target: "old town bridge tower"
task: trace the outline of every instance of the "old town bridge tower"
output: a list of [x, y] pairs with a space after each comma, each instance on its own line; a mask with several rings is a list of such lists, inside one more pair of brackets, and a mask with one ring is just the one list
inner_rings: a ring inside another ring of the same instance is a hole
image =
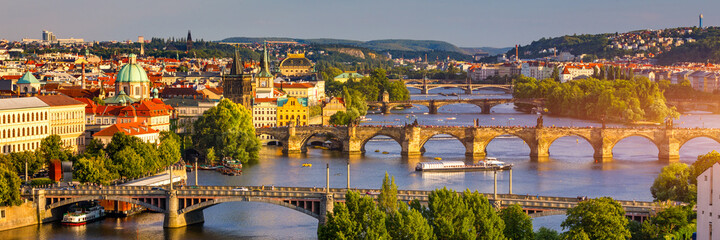
[[244, 67], [239, 55], [239, 51], [236, 47], [230, 74], [223, 76], [223, 92], [224, 98], [228, 98], [235, 103], [244, 106], [246, 109], [251, 110], [253, 105], [253, 97], [254, 91], [253, 86], [252, 75], [244, 72]]

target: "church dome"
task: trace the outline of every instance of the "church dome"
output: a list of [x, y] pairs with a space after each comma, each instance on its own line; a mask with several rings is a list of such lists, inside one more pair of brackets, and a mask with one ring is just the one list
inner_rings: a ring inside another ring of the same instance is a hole
[[148, 79], [147, 74], [144, 69], [135, 62], [135, 55], [130, 53], [130, 59], [129, 63], [123, 66], [118, 73], [117, 76], [116, 82], [149, 82], [149, 77]]

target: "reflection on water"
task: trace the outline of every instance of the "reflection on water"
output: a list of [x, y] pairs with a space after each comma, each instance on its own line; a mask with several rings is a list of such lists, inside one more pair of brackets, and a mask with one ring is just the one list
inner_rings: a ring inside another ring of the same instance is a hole
[[[325, 183], [325, 164], [331, 166], [331, 186], [343, 188], [347, 185], [346, 164], [350, 163], [351, 188], [379, 188], [386, 172], [395, 177], [395, 181], [400, 189], [430, 190], [445, 187], [461, 191], [468, 189], [489, 193], [493, 192], [493, 173], [488, 172], [425, 173], [414, 171], [415, 164], [422, 161], [433, 161], [434, 156], [446, 160], [468, 160], [463, 145], [454, 138], [429, 140], [424, 146], [427, 152], [424, 156], [402, 157], [399, 143], [381, 137], [367, 143], [365, 154], [348, 156], [338, 152], [313, 149], [304, 154], [282, 155], [280, 147], [263, 147], [259, 164], [246, 166], [242, 175], [233, 177], [221, 175], [210, 171], [199, 171], [200, 185], [231, 185], [236, 186], [259, 185], [324, 187]], [[632, 200], [652, 200], [649, 187], [665, 163], [657, 162], [657, 147], [642, 137], [630, 137], [622, 140], [613, 148], [614, 160], [604, 163], [594, 163], [592, 146], [582, 138], [571, 136], [557, 139], [550, 147], [550, 157], [541, 163], [529, 159], [530, 148], [521, 139], [514, 137], [497, 137], [487, 147], [488, 156], [513, 164], [513, 192], [517, 194], [563, 196], [568, 197], [585, 196], [592, 197], [611, 196], [617, 199]], [[166, 231], [162, 227], [163, 214], [146, 213], [124, 219], [107, 219], [79, 228], [71, 228], [55, 224], [23, 228], [3, 232], [3, 238], [18, 239], [211, 239], [313, 239], [316, 233], [317, 219], [287, 208], [264, 203], [235, 202], [220, 204], [204, 210], [206, 222], [202, 225]], [[477, 114], [477, 107], [460, 104], [444, 107], [452, 112], [437, 115], [411, 114], [411, 110], [401, 110], [385, 115], [376, 114], [367, 116], [375, 121], [391, 122], [398, 125], [418, 119], [422, 124], [445, 125], [470, 125], [477, 117], [482, 125], [493, 125], [535, 126], [536, 116], [517, 112], [512, 105], [500, 105], [493, 108], [496, 113], [487, 115]], [[708, 138], [698, 138], [687, 142], [680, 150], [681, 162], [692, 163], [697, 156], [719, 148], [720, 144]], [[676, 127], [709, 127], [720, 128], [720, 115], [695, 113], [691, 115], [683, 115], [676, 122]], [[595, 122], [547, 116], [544, 123], [549, 126], [601, 126]], [[558, 230], [562, 215], [534, 219], [535, 227], [549, 226]], [[498, 172], [498, 191], [505, 194], [509, 187], [508, 172]], [[505, 94], [472, 96], [477, 98], [510, 97]], [[311, 163], [312, 167], [302, 167], [302, 163]], [[192, 173], [188, 182], [194, 182]], [[422, 97], [413, 95], [415, 99]]]

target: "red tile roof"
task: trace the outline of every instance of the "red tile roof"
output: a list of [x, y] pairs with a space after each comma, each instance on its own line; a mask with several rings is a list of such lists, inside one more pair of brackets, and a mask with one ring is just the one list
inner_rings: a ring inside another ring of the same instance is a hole
[[153, 129], [142, 123], [138, 122], [133, 122], [129, 123], [120, 123], [114, 124], [92, 135], [95, 136], [112, 136], [118, 132], [122, 132], [126, 134], [131, 136], [152, 133], [158, 133], [159, 131]]
[[76, 100], [67, 96], [63, 95], [45, 95], [43, 96], [36, 96], [36, 97], [50, 106], [62, 106], [81, 105], [85, 105], [85, 103]]

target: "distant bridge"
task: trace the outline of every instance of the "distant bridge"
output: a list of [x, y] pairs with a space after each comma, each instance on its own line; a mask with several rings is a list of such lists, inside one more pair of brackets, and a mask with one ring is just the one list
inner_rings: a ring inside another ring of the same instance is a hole
[[692, 99], [674, 99], [672, 100], [667, 100], [666, 103], [668, 106], [672, 106], [676, 107], [678, 111], [683, 112], [691, 111], [696, 110], [706, 111], [714, 113], [720, 113], [720, 102], [716, 101], [712, 101]]
[[665, 127], [645, 128], [604, 128], [582, 127], [543, 127], [541, 119], [535, 127], [504, 127], [470, 126], [465, 127], [451, 126], [427, 126], [417, 125], [395, 126], [315, 126], [262, 128], [256, 129], [256, 134], [267, 134], [281, 142], [285, 153], [299, 153], [307, 151], [307, 143], [310, 138], [317, 135], [329, 136], [341, 143], [344, 152], [351, 154], [365, 153], [365, 146], [370, 139], [380, 135], [386, 136], [397, 142], [401, 147], [403, 156], [422, 155], [424, 146], [434, 135], [448, 135], [459, 140], [465, 147], [465, 152], [467, 156], [482, 157], [486, 156], [486, 149], [488, 145], [494, 138], [504, 135], [513, 135], [523, 140], [529, 146], [531, 159], [539, 161], [546, 160], [549, 155], [549, 148], [556, 139], [567, 136], [577, 136], [586, 140], [593, 147], [595, 160], [599, 162], [612, 160], [612, 148], [621, 140], [633, 136], [638, 136], [646, 138], [656, 146], [659, 152], [658, 156], [659, 160], [668, 162], [679, 160], [679, 150], [689, 140], [700, 137], [707, 137], [720, 143], [720, 129], [688, 128], [673, 128], [671, 123]]
[[439, 108], [443, 106], [454, 104], [472, 104], [481, 108], [481, 114], [489, 114], [491, 108], [497, 105], [511, 103], [516, 103], [532, 105], [540, 107], [544, 106], [544, 99], [439, 99], [419, 100], [397, 101], [391, 101], [384, 99], [383, 101], [367, 102], [368, 106], [380, 109], [384, 114], [389, 114], [391, 109], [398, 106], [413, 105], [420, 105], [428, 107], [430, 114], [437, 114]]
[[[322, 225], [326, 220], [326, 213], [332, 212], [336, 202], [344, 202], [347, 189], [334, 188], [330, 189], [301, 187], [264, 187], [260, 186], [248, 187], [249, 191], [236, 191], [234, 186], [202, 186], [186, 187], [169, 191], [154, 189], [148, 187], [108, 186], [98, 187], [80, 186], [76, 189], [65, 190], [57, 189], [35, 189], [24, 196], [33, 200], [37, 207], [37, 214], [42, 223], [58, 220], [62, 215], [67, 206], [74, 203], [97, 200], [111, 200], [131, 203], [165, 215], [163, 226], [167, 228], [176, 228], [204, 221], [204, 209], [226, 202], [261, 202], [277, 205], [298, 211], [318, 219]], [[577, 198], [498, 194], [496, 199], [494, 194], [484, 194], [496, 208], [502, 208], [514, 204], [519, 204], [525, 212], [535, 217], [542, 216], [564, 214], [566, 210], [577, 205], [579, 201]], [[651, 202], [619, 201], [625, 210], [628, 217], [638, 220], [646, 218], [656, 211], [657, 207]], [[431, 191], [398, 190], [398, 199], [404, 202], [409, 202], [416, 199], [422, 203], [427, 205]], [[379, 192], [379, 189], [353, 189], [361, 193], [370, 192]]]
[[494, 89], [503, 91], [510, 94], [513, 90], [513, 85], [505, 84], [491, 84], [473, 83], [468, 80], [463, 81], [442, 80], [420, 79], [409, 79], [403, 81], [406, 87], [411, 88], [415, 88], [421, 90], [421, 94], [427, 94], [430, 90], [438, 88], [458, 88], [464, 90], [464, 94], [472, 94], [473, 90], [488, 89]]

